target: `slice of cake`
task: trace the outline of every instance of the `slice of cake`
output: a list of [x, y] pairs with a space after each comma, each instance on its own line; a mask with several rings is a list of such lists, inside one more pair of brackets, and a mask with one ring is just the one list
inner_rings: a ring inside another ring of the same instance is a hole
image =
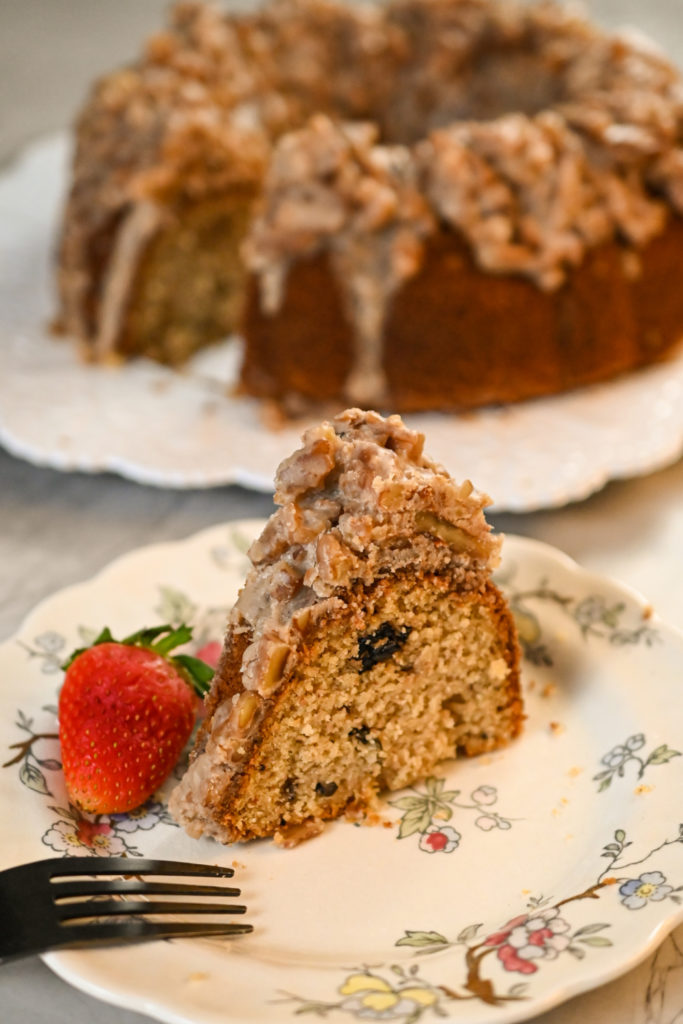
[[324, 820], [369, 809], [380, 790], [401, 788], [429, 774], [444, 759], [491, 750], [518, 735], [522, 719], [517, 644], [512, 616], [490, 576], [499, 559], [500, 539], [493, 537], [482, 511], [488, 499], [466, 482], [457, 485], [442, 468], [423, 455], [423, 436], [406, 428], [400, 418], [352, 409], [305, 433], [303, 446], [279, 466], [275, 499], [279, 506], [249, 551], [253, 565], [230, 617], [223, 653], [207, 703], [207, 713], [185, 776], [171, 797], [170, 810], [192, 836], [210, 835], [224, 842], [270, 836], [285, 844], [320, 831]]

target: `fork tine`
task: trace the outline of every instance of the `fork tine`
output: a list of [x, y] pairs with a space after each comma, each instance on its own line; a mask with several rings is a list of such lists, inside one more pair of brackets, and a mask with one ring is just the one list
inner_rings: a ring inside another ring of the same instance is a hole
[[242, 914], [246, 912], [246, 906], [237, 904], [212, 902], [192, 903], [185, 901], [167, 902], [114, 900], [94, 901], [89, 900], [60, 904], [56, 909], [58, 919], [64, 923], [74, 919], [99, 918], [110, 916], [172, 914], [186, 915], [203, 914], [221, 915], [230, 914]]
[[116, 924], [110, 923], [103, 924], [95, 923], [65, 927], [58, 943], [61, 948], [69, 947], [90, 946], [97, 944], [117, 944], [123, 942], [189, 937], [229, 936], [253, 932], [253, 926], [241, 923], [203, 923], [153, 922], [137, 920], [132, 920]]
[[75, 896], [102, 895], [110, 893], [125, 894], [143, 893], [157, 895], [220, 896], [238, 896], [242, 893], [239, 888], [217, 885], [205, 885], [194, 883], [145, 881], [136, 877], [123, 879], [91, 878], [61, 880], [53, 881], [53, 897], [56, 901]]
[[143, 875], [147, 874], [179, 876], [214, 877], [231, 877], [235, 874], [233, 868], [214, 865], [205, 865], [193, 863], [139, 858], [115, 857], [98, 858], [94, 857], [69, 857], [56, 860], [50, 859], [43, 862], [47, 867], [50, 879], [79, 875], [121, 874], [126, 875]]

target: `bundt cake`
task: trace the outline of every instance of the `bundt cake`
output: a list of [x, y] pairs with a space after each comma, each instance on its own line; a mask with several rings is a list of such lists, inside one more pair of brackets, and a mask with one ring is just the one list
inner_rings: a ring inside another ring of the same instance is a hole
[[225, 643], [188, 770], [171, 796], [170, 811], [192, 836], [209, 835], [226, 842], [270, 836], [285, 846], [317, 833], [326, 819], [366, 813], [381, 790], [402, 788], [433, 771], [438, 762], [461, 753], [477, 754], [503, 745], [518, 734], [522, 719], [517, 643], [512, 616], [490, 575], [499, 558], [500, 539], [492, 536], [482, 510], [487, 500], [467, 482], [458, 485], [422, 452], [424, 436], [406, 428], [400, 418], [352, 409], [304, 433], [303, 446], [279, 466], [276, 479], [276, 510], [249, 551], [252, 565], [229, 620]]
[[335, 0], [275, 0], [253, 13], [229, 15], [195, 2], [176, 6], [168, 29], [149, 41], [139, 61], [99, 81], [78, 123], [73, 179], [64, 221], [59, 268], [62, 325], [94, 359], [143, 353], [169, 363], [181, 362], [199, 347], [238, 328], [246, 339], [241, 388], [292, 409], [319, 400], [397, 410], [452, 409], [549, 394], [612, 376], [662, 357], [683, 334], [683, 291], [677, 282], [683, 247], [683, 95], [680, 75], [652, 45], [634, 34], [606, 35], [565, 6], [500, 0], [390, 0], [385, 6], [347, 6]]

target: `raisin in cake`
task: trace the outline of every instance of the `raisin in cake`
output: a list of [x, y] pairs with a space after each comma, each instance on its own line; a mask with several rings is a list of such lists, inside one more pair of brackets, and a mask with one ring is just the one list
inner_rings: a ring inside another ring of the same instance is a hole
[[280, 505], [250, 549], [251, 569], [230, 618], [223, 653], [207, 704], [207, 713], [185, 776], [171, 797], [171, 811], [192, 836], [211, 835], [223, 842], [273, 836], [282, 843], [313, 834], [329, 819], [368, 808], [379, 791], [403, 787], [432, 772], [439, 761], [461, 754], [473, 755], [499, 747], [518, 735], [522, 719], [517, 644], [512, 616], [490, 576], [499, 559], [500, 539], [493, 536], [482, 512], [487, 499], [468, 483], [458, 484], [423, 454], [423, 436], [406, 428], [400, 419], [352, 409], [305, 433], [302, 447], [280, 465], [276, 479], [276, 501]]

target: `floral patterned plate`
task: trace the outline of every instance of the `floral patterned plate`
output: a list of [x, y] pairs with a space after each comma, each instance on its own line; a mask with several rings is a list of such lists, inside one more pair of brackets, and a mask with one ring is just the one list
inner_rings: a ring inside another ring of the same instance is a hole
[[257, 1021], [287, 1024], [303, 1013], [343, 1023], [344, 1019], [390, 1020], [405, 1024], [441, 1016], [455, 1022], [510, 1022], [528, 1018], [619, 976], [648, 956], [683, 917], [683, 830], [679, 808], [683, 785], [683, 705], [680, 694], [683, 636], [660, 622], [634, 593], [586, 572], [551, 547], [509, 536], [499, 577], [516, 615], [523, 651], [527, 720], [524, 735], [503, 752], [442, 766], [436, 775], [385, 799], [383, 824], [372, 828], [337, 821], [321, 837], [287, 852], [265, 842], [229, 847], [190, 839], [169, 819], [163, 791], [137, 814], [82, 817], [69, 805], [61, 776], [55, 717], [61, 658], [106, 623], [118, 634], [161, 619], [195, 624], [194, 650], [216, 651], [226, 613], [245, 574], [247, 544], [262, 524], [250, 521], [210, 529], [182, 543], [153, 546], [126, 556], [90, 582], [63, 591], [37, 607], [15, 638], [0, 646], [0, 745], [6, 762], [0, 773], [0, 803], [5, 819], [0, 868], [51, 855], [130, 853], [234, 864], [255, 932], [237, 940], [170, 941], [128, 948], [50, 953], [46, 962], [66, 980], [96, 996], [174, 1024]]
[[[148, 485], [178, 488], [211, 487], [233, 483], [270, 493], [276, 466], [299, 444], [303, 422], [273, 430], [265, 425], [262, 404], [233, 394], [240, 362], [239, 339], [231, 339], [200, 353], [180, 373], [142, 359], [117, 368], [83, 364], [68, 339], [51, 337], [47, 325], [55, 318], [54, 252], [69, 157], [68, 139], [62, 135], [34, 143], [0, 178], [0, 344], [3, 362], [0, 377], [0, 444], [19, 458], [65, 471], [112, 472]], [[646, 474], [677, 461], [683, 451], [683, 347], [670, 360], [600, 386], [507, 407], [491, 407], [464, 416], [431, 414], [406, 416], [409, 425], [428, 434], [431, 456], [445, 465], [458, 480], [475, 475], [480, 489], [495, 495], [496, 511], [516, 512], [560, 506], [598, 491], [608, 480]]]

